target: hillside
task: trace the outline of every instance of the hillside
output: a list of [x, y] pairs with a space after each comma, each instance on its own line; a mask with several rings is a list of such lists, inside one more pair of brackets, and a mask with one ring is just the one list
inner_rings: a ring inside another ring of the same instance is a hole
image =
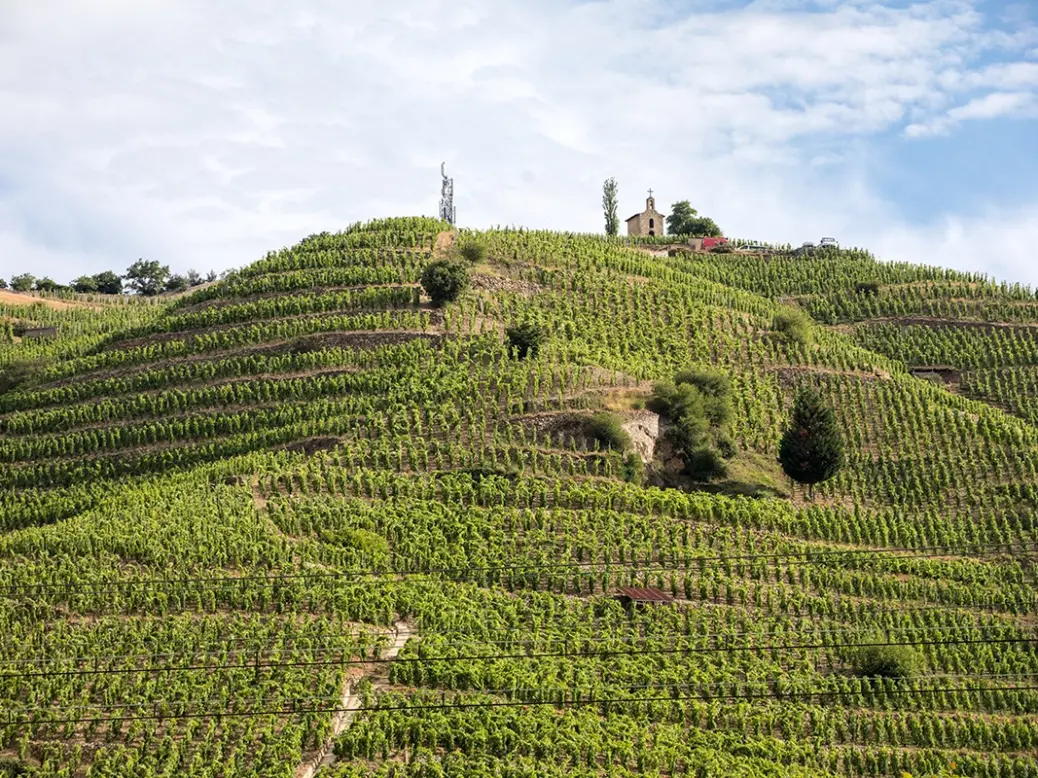
[[[417, 218], [377, 221], [307, 238], [197, 292], [152, 306], [95, 302], [65, 308], [0, 305], [0, 319], [63, 325], [59, 339], [36, 343], [0, 329], [0, 366], [18, 365], [20, 384], [0, 395], [0, 773], [57, 776], [308, 776], [328, 776], [890, 776], [927, 774], [955, 764], [960, 776], [1038, 777], [1038, 670], [1034, 554], [1038, 527], [1038, 300], [1033, 291], [932, 267], [883, 264], [859, 253], [797, 260], [725, 255], [659, 257], [599, 237], [519, 230], [451, 233], [446, 223]], [[625, 453], [590, 442], [581, 421], [606, 408], [625, 419], [644, 419], [653, 384], [691, 366], [710, 366], [732, 377], [729, 476], [707, 485], [688, 484], [656, 460], [640, 484]], [[814, 384], [838, 414], [849, 464], [811, 498], [784, 478], [775, 457], [796, 388]], [[454, 238], [481, 240], [488, 250], [458, 301], [434, 308], [417, 282], [431, 259], [452, 255]], [[920, 666], [909, 679], [863, 674], [863, 650], [907, 645]], [[818, 321], [812, 345], [793, 342], [773, 330], [775, 312], [793, 304]], [[536, 356], [521, 360], [506, 347], [505, 329], [521, 322], [537, 322], [549, 336]], [[675, 604], [626, 608], [612, 597], [619, 586], [659, 587]]]

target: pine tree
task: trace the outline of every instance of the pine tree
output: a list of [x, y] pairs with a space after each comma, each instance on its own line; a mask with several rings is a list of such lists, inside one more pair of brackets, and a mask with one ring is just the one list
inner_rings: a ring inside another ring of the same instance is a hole
[[605, 222], [605, 231], [608, 236], [615, 236], [618, 232], [619, 226], [617, 208], [617, 184], [614, 178], [609, 178], [604, 182], [603, 189], [602, 204], [604, 212]]
[[794, 406], [789, 427], [781, 440], [779, 458], [784, 471], [794, 481], [808, 486], [809, 496], [813, 496], [814, 484], [830, 479], [841, 469], [844, 463], [844, 445], [840, 436], [834, 412], [824, 404], [816, 390], [804, 387], [798, 394]]

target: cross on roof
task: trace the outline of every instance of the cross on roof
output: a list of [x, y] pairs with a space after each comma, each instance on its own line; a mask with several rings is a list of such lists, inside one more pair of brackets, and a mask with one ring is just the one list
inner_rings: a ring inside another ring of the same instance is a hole
[[648, 191], [649, 196], [652, 197], [653, 190], [650, 188]]

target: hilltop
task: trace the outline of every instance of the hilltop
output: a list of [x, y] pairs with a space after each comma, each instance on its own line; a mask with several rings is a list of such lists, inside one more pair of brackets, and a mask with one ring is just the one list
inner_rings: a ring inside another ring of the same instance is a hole
[[[314, 235], [176, 300], [28, 307], [0, 302], [0, 365], [17, 374], [0, 397], [0, 664], [0, 774], [286, 776], [345, 776], [920, 775], [955, 765], [961, 775], [1038, 777], [1034, 569], [1038, 474], [1038, 298], [1031, 289], [930, 266], [882, 263], [860, 251], [785, 259], [720, 253], [656, 256], [619, 239], [525, 230], [456, 231], [435, 219], [401, 217]], [[726, 375], [731, 394], [726, 475], [701, 483], [676, 472], [653, 410], [653, 385], [692, 367]], [[816, 387], [838, 417], [849, 461], [811, 496], [784, 477], [775, 457], [794, 395], [804, 385]], [[428, 263], [455, 255], [467, 241], [482, 246], [465, 292], [444, 307], [433, 306], [419, 282]], [[625, 586], [660, 588], [673, 604], [626, 607], [612, 595]], [[509, 349], [508, 330], [523, 322], [545, 334], [539, 349], [523, 359]], [[637, 447], [610, 446], [591, 421], [603, 412], [636, 436]], [[22, 341], [9, 322], [62, 326], [55, 341]], [[775, 324], [791, 308], [810, 314], [809, 338], [792, 337]], [[876, 671], [869, 646], [898, 670]]]

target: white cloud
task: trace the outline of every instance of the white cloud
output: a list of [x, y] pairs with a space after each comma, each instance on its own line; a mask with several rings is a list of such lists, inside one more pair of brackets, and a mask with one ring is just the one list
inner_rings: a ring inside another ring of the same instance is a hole
[[1038, 94], [1027, 92], [995, 92], [972, 100], [965, 104], [949, 110], [945, 115], [922, 124], [911, 124], [905, 128], [905, 135], [914, 138], [945, 134], [964, 121], [987, 120], [1003, 117], [1032, 118], [1038, 116]]
[[[465, 225], [511, 224], [588, 231], [600, 229], [599, 190], [604, 177], [618, 177], [623, 212], [639, 210], [651, 185], [663, 204], [688, 197], [734, 234], [795, 242], [836, 233], [846, 242], [885, 241], [870, 225], [890, 223], [897, 210], [870, 190], [859, 142], [869, 134], [910, 127], [932, 128], [1010, 111], [1006, 96], [969, 100], [977, 90], [1015, 96], [1020, 112], [1034, 87], [1035, 63], [1022, 61], [1030, 32], [1020, 22], [1009, 32], [992, 31], [969, 2], [925, 0], [897, 9], [866, 0], [758, 0], [739, 10], [706, 10], [681, 16], [654, 0], [610, 0], [572, 5], [553, 0], [401, 0], [390, 5], [308, 0], [297, 3], [187, 0], [111, 0], [85, 5], [75, 0], [42, 0], [0, 7], [0, 277], [30, 266], [64, 279], [88, 269], [122, 268], [141, 255], [203, 270], [241, 265], [309, 233], [372, 217], [435, 212], [441, 159], [456, 179], [458, 216]], [[984, 67], [977, 57], [996, 49], [1005, 62]], [[1011, 276], [1033, 272], [1022, 263]]]
[[986, 209], [977, 214], [962, 216], [949, 216], [925, 228], [894, 223], [886, 226], [872, 239], [870, 248], [885, 259], [945, 266], [965, 271], [986, 272], [1000, 280], [1038, 282], [1038, 277], [1033, 270], [1035, 249], [1038, 244], [1038, 201], [1009, 211]]

